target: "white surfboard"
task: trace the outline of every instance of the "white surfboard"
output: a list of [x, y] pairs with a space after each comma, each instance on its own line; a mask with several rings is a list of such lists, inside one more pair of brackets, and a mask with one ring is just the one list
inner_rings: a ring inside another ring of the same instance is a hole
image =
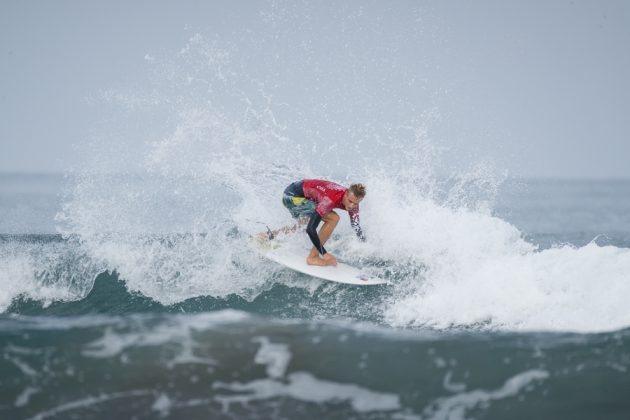
[[302, 250], [302, 252], [285, 247], [281, 244], [274, 241], [265, 241], [261, 243], [256, 241], [255, 242], [256, 249], [265, 257], [272, 261], [298, 272], [322, 279], [342, 283], [356, 285], [372, 285], [387, 284], [388, 281], [366, 274], [359, 269], [344, 263], [338, 262], [337, 267], [327, 266], [314, 266], [306, 263], [307, 250]]

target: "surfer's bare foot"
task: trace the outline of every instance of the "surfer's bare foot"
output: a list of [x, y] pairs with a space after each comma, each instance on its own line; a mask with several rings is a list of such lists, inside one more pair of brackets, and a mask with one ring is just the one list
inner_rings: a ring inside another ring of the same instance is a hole
[[336, 266], [337, 264], [336, 256], [335, 258], [331, 253], [327, 253], [323, 255], [322, 258], [327, 266]]
[[319, 266], [323, 266], [327, 265], [325, 260], [321, 259], [319, 256], [313, 257], [309, 256], [306, 260], [307, 264], [312, 265]]
[[312, 256], [307, 257], [307, 264], [311, 265], [320, 266], [336, 266], [337, 262], [335, 257], [329, 254], [325, 254], [321, 259], [319, 256], [311, 257]]

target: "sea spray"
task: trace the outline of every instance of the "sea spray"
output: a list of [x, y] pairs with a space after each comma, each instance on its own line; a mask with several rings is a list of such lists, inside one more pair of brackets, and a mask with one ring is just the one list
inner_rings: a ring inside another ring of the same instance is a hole
[[[75, 182], [58, 216], [59, 228], [72, 252], [80, 256], [86, 275], [73, 276], [73, 287], [57, 286], [61, 292], [48, 299], [82, 299], [91, 289], [98, 272], [115, 273], [129, 291], [169, 306], [197, 297], [224, 298], [236, 296], [252, 301], [279, 285], [307, 290], [310, 295], [322, 299], [319, 305], [307, 305], [307, 316], [365, 316], [395, 326], [444, 328], [559, 329], [594, 330], [619, 328], [629, 323], [620, 303], [606, 292], [611, 289], [621, 296], [626, 291], [627, 250], [593, 245], [581, 248], [563, 246], [542, 250], [525, 239], [517, 227], [493, 214], [494, 199], [505, 176], [487, 161], [455, 166], [447, 157], [454, 151], [442, 146], [433, 129], [444, 122], [437, 107], [410, 117], [405, 124], [368, 124], [351, 129], [337, 121], [333, 128], [351, 134], [344, 142], [333, 136], [325, 142], [308, 127], [287, 119], [269, 86], [255, 82], [235, 47], [195, 34], [176, 56], [150, 59], [152, 85], [145, 93], [102, 95], [106, 104], [133, 103], [119, 108], [121, 126], [97, 136], [86, 147], [85, 164], [72, 175]], [[279, 200], [282, 191], [289, 182], [306, 177], [325, 177], [346, 184], [359, 180], [368, 186], [368, 196], [361, 206], [361, 216], [368, 243], [357, 242], [344, 218], [330, 243], [330, 250], [345, 260], [389, 279], [394, 285], [366, 304], [371, 310], [352, 313], [355, 302], [338, 302], [347, 292], [334, 287], [315, 282], [260, 259], [248, 244], [248, 237], [269, 226], [280, 227], [292, 222]], [[40, 299], [41, 293], [11, 287], [4, 301], [9, 302], [19, 295]], [[608, 288], [594, 287], [602, 275]], [[156, 115], [169, 115], [159, 124], [154, 124]], [[317, 121], [324, 128], [326, 119]], [[592, 289], [593, 297], [583, 293]]]

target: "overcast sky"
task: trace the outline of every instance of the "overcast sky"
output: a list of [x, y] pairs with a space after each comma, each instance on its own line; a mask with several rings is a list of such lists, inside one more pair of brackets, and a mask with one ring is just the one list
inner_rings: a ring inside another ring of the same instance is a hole
[[[368, 101], [383, 103], [383, 110], [373, 104], [372, 124], [387, 126], [396, 116], [394, 103], [404, 103], [417, 114], [430, 107], [443, 115], [435, 133], [461, 154], [489, 159], [518, 177], [630, 177], [630, 2], [622, 0], [490, 1], [295, 2], [141, 1], [45, 1], [3, 0], [0, 4], [0, 172], [63, 172], [81, 158], [75, 148], [94, 134], [103, 109], [89, 98], [108, 89], [133, 92], [148, 79], [147, 57], [175, 55], [196, 32], [229, 44], [244, 57], [240, 62], [249, 63], [248, 74], [265, 84], [278, 85], [278, 72], [257, 64], [274, 59], [291, 77], [307, 79], [312, 92], [341, 89], [351, 80], [357, 85], [345, 96], [360, 95], [360, 89], [371, 91]], [[318, 77], [308, 78], [295, 56], [279, 54], [299, 45], [311, 44], [309, 68], [318, 69]], [[302, 92], [284, 97], [292, 109], [308, 112], [321, 98]], [[328, 97], [339, 109], [353, 106], [353, 100]], [[396, 80], [381, 76], [386, 62]], [[269, 19], [269, 15], [283, 16], [284, 7], [291, 10], [281, 19]], [[422, 89], [403, 89], [423, 81]]]

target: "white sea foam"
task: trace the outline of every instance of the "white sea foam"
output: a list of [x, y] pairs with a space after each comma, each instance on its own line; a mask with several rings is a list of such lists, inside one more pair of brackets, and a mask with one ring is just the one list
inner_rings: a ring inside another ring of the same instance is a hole
[[64, 227], [64, 233], [81, 237], [81, 249], [95, 261], [119, 274], [131, 291], [139, 292], [164, 304], [172, 304], [188, 298], [204, 295], [220, 297], [235, 293], [244, 297], [255, 296], [265, 289], [265, 282], [260, 280], [272, 275], [276, 267], [260, 264], [260, 258], [247, 246], [247, 233], [253, 233], [264, 228], [258, 220], [274, 225], [274, 220], [284, 220], [279, 216], [267, 218], [268, 211], [267, 195], [261, 196], [258, 191], [262, 189], [280, 192], [287, 179], [291, 157], [278, 159], [278, 151], [267, 157], [264, 150], [275, 151], [282, 137], [271, 129], [268, 121], [255, 120], [258, 128], [249, 128], [229, 120], [218, 111], [199, 108], [192, 108], [182, 111], [169, 136], [151, 144], [145, 155], [141, 174], [136, 177], [85, 176], [80, 179], [58, 218]]
[[223, 324], [237, 322], [248, 319], [248, 315], [242, 312], [227, 310], [218, 312], [191, 316], [181, 316], [170, 319], [168, 323], [161, 323], [157, 326], [151, 327], [142, 322], [143, 318], [138, 318], [135, 323], [131, 323], [132, 331], [118, 332], [114, 325], [106, 327], [101, 337], [85, 345], [82, 354], [87, 357], [102, 358], [108, 358], [122, 354], [125, 350], [143, 347], [157, 347], [169, 343], [176, 343], [177, 350], [167, 363], [168, 368], [180, 364], [203, 364], [213, 366], [217, 364], [216, 360], [207, 356], [203, 357], [198, 355], [200, 347], [194, 337], [194, 332], [218, 326]]
[[338, 245], [348, 257], [382, 262], [378, 268], [374, 268], [377, 274], [391, 276], [395, 283], [393, 295], [384, 309], [384, 318], [391, 326], [431, 327], [440, 329], [456, 327], [512, 330], [599, 331], [620, 329], [630, 325], [630, 316], [623, 298], [630, 293], [630, 249], [591, 244], [581, 247], [562, 245], [542, 250], [524, 239], [517, 227], [493, 215], [492, 209], [494, 196], [501, 179], [482, 166], [444, 183], [436, 175], [438, 158], [424, 138], [425, 133], [418, 133], [417, 148], [400, 159], [400, 170], [367, 175], [368, 195], [361, 205], [362, 219], [367, 221], [365, 230], [369, 240], [365, 245], [353, 241], [348, 228], [342, 225], [339, 230], [347, 233]]
[[269, 377], [274, 378], [280, 378], [284, 376], [288, 365], [291, 359], [291, 354], [286, 344], [271, 343], [267, 337], [257, 337], [253, 340], [261, 344], [261, 346], [256, 354], [254, 359], [255, 363], [267, 365], [266, 371]]
[[501, 388], [492, 391], [480, 390], [475, 390], [464, 392], [448, 397], [441, 398], [431, 403], [429, 407], [424, 410], [421, 418], [433, 420], [463, 420], [467, 418], [466, 412], [485, 403], [510, 397], [515, 396], [529, 385], [548, 378], [550, 374], [543, 370], [530, 370], [518, 374], [507, 380]]
[[465, 390], [466, 388], [466, 383], [454, 382], [451, 381], [452, 371], [448, 371], [445, 376], [443, 380], [443, 386], [447, 391], [454, 392], [461, 392]]
[[494, 328], [512, 330], [552, 330], [597, 331], [618, 329], [630, 325], [630, 315], [623, 297], [629, 294], [630, 250], [611, 246], [600, 246], [594, 243], [578, 248], [567, 245], [541, 250], [524, 240], [516, 227], [482, 209], [453, 208], [422, 197], [405, 204], [393, 194], [390, 184], [371, 189], [371, 202], [366, 207], [367, 217], [374, 218], [376, 228], [370, 233], [379, 247], [371, 251], [374, 256], [394, 261], [402, 260], [423, 267], [419, 273], [406, 274], [407, 265], [402, 267], [400, 289], [385, 311], [385, 319], [394, 326], [426, 326], [441, 328], [457, 326]]
[[231, 404], [247, 404], [253, 401], [266, 400], [279, 397], [289, 397], [300, 401], [316, 403], [329, 403], [348, 402], [357, 412], [388, 411], [400, 408], [399, 398], [396, 394], [375, 392], [353, 384], [344, 384], [320, 379], [307, 372], [292, 372], [285, 377], [286, 370], [291, 357], [290, 349], [286, 344], [272, 343], [265, 337], [258, 337], [254, 340], [261, 345], [253, 360], [257, 363], [266, 365], [268, 378], [255, 380], [245, 383], [235, 382], [231, 383], [215, 382], [213, 388], [219, 390], [230, 390], [236, 395], [218, 395], [213, 398], [223, 405], [224, 411], [228, 411]]
[[169, 414], [172, 407], [173, 403], [169, 397], [164, 393], [160, 393], [155, 401], [152, 406], [152, 410], [157, 411], [160, 417], [165, 417]]
[[143, 397], [152, 395], [153, 391], [143, 390], [133, 390], [131, 391], [127, 391], [108, 394], [103, 394], [96, 396], [90, 396], [72, 401], [61, 404], [51, 409], [37, 413], [33, 416], [28, 418], [28, 420], [42, 420], [47, 418], [56, 417], [63, 413], [69, 412], [103, 403], [111, 400], [134, 397]]
[[10, 361], [11, 362], [26, 376], [34, 377], [37, 376], [38, 372], [34, 369], [27, 363], [17, 357], [12, 357], [8, 355], [5, 355], [6, 360]]
[[18, 395], [14, 403], [15, 407], [22, 407], [27, 405], [29, 401], [31, 396], [41, 391], [39, 388], [32, 387], [28, 386]]
[[0, 313], [6, 310], [13, 300], [21, 296], [25, 298], [41, 301], [45, 307], [55, 301], [74, 300], [84, 297], [90, 288], [95, 275], [94, 270], [87, 264], [82, 264], [81, 256], [61, 243], [55, 243], [35, 244], [4, 242], [0, 247]]
[[348, 402], [356, 412], [387, 411], [399, 409], [400, 405], [399, 397], [395, 394], [375, 392], [353, 384], [338, 383], [319, 379], [307, 372], [295, 372], [288, 375], [286, 383], [271, 379], [260, 379], [245, 383], [215, 383], [212, 388], [228, 390], [239, 394], [233, 395], [219, 395], [214, 398], [223, 404], [226, 412], [232, 403], [247, 404], [253, 401], [265, 400], [280, 397], [289, 397], [299, 401], [315, 403], [329, 403]]

